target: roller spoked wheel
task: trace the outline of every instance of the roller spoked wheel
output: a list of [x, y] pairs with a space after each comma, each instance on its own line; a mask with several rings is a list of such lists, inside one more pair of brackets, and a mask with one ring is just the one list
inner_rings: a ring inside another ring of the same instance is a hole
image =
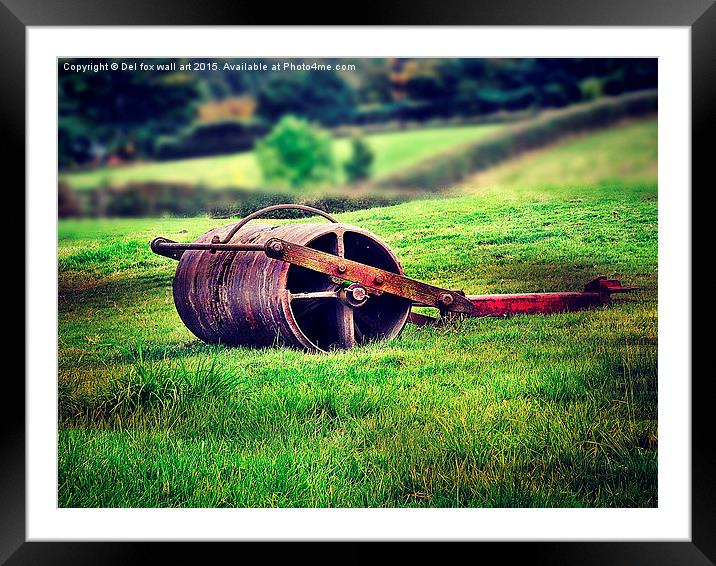
[[[318, 273], [292, 264], [288, 272], [287, 285], [291, 309], [298, 326], [306, 338], [320, 350], [349, 349], [358, 344], [364, 344], [370, 341], [393, 338], [402, 330], [410, 310], [410, 301], [387, 293], [376, 292], [333, 276]], [[321, 236], [306, 246], [395, 273], [403, 272], [393, 253], [378, 241], [363, 233], [341, 228]]]
[[[341, 223], [323, 211], [302, 205], [276, 205], [255, 211], [237, 223], [220, 227], [203, 234], [194, 244], [229, 244], [251, 246], [255, 249], [215, 253], [210, 250], [188, 248], [174, 259], [180, 259], [173, 283], [174, 302], [180, 317], [192, 333], [205, 342], [260, 347], [279, 345], [315, 350], [347, 349], [373, 340], [390, 339], [398, 335], [406, 323], [411, 307], [411, 300], [384, 293], [377, 292], [341, 279], [339, 270], [329, 275], [271, 257], [264, 253], [263, 246], [275, 238], [331, 254], [338, 263], [343, 258], [402, 275], [403, 271], [397, 258], [376, 236], [365, 230]], [[322, 216], [331, 222], [316, 224], [246, 225], [252, 220], [272, 211], [296, 209]]]

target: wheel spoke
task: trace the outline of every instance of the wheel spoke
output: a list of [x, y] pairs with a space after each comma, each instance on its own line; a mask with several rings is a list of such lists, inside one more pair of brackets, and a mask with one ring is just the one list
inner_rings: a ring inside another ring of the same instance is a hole
[[357, 309], [355, 313], [358, 319], [362, 322], [367, 326], [370, 331], [375, 327], [375, 322], [360, 309]]
[[357, 321], [355, 321], [354, 328], [355, 335], [357, 343], [364, 343], [364, 335], [360, 328], [360, 327]]
[[334, 298], [338, 298], [339, 292], [338, 290], [329, 290], [327, 291], [316, 291], [301, 293], [293, 293], [289, 296], [291, 301], [296, 300], [308, 300], [313, 299]]
[[353, 315], [354, 309], [338, 301], [337, 306], [337, 324], [339, 345], [340, 344], [343, 349], [351, 349], [356, 343], [354, 318]]
[[315, 311], [321, 306], [327, 304], [323, 301], [319, 300], [314, 300], [310, 301], [301, 301], [293, 305], [294, 313], [298, 316], [304, 317], [311, 314]]
[[301, 317], [307, 323], [316, 319], [324, 309], [319, 309], [319, 307], [326, 306], [330, 307], [332, 301], [326, 302], [326, 299], [335, 299], [339, 298], [339, 289], [334, 290], [314, 291], [299, 293], [292, 293], [289, 296], [295, 316]]
[[[348, 349], [380, 339], [397, 335], [405, 321], [406, 311], [410, 310], [410, 301], [382, 292], [373, 292], [374, 286], [362, 285], [345, 278], [346, 271], [333, 270], [317, 271], [291, 263], [286, 282], [287, 299], [282, 297], [289, 305], [288, 316], [293, 316], [296, 326], [295, 333], [300, 342], [320, 350]], [[339, 226], [329, 234], [325, 234], [307, 244], [308, 248], [331, 255], [336, 266], [340, 263], [339, 258], [344, 262], [351, 260], [397, 274], [401, 274], [400, 266], [389, 250], [379, 242], [343, 226]]]

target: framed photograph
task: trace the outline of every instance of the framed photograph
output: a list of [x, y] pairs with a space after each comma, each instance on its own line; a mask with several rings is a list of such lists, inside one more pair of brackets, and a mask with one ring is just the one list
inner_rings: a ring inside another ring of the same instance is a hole
[[351, 542], [340, 551], [360, 560], [377, 541], [493, 542], [513, 554], [552, 562], [711, 563], [714, 559], [713, 442], [707, 417], [708, 385], [692, 378], [692, 185], [705, 174], [707, 125], [712, 122], [715, 9], [709, 1], [657, 7], [636, 1], [608, 9], [585, 3], [500, 6], [458, 2], [399, 13], [376, 5], [359, 25], [305, 22], [305, 15], [282, 12], [276, 21], [253, 5], [242, 12], [228, 3], [153, 3], [151, 9], [127, 4], [6, 2], [2, 9], [9, 161], [26, 185], [26, 382], [10, 389], [25, 402], [25, 417], [7, 417], [2, 463], [4, 524], [0, 557], [10, 563], [123, 561], [188, 551], [147, 542]]

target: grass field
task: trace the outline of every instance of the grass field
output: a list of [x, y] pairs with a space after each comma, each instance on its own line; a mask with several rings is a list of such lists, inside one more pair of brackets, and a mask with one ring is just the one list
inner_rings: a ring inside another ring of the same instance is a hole
[[[140, 163], [122, 166], [104, 167], [91, 171], [59, 175], [74, 189], [83, 190], [111, 184], [120, 185], [133, 182], [157, 181], [202, 184], [209, 187], [221, 188], [233, 186], [250, 188], [261, 186], [262, 174], [253, 152], [153, 163]], [[373, 175], [376, 179], [402, 168], [407, 167], [441, 151], [468, 141], [474, 141], [497, 130], [499, 125], [474, 125], [468, 126], [412, 130], [401, 132], [373, 134], [365, 137], [375, 154]], [[344, 138], [333, 141], [334, 154], [337, 164], [343, 164], [350, 155], [350, 140]], [[342, 167], [339, 167], [337, 183], [345, 182]]]
[[[652, 507], [657, 505], [657, 205], [655, 124], [641, 123], [575, 139], [504, 165], [488, 185], [481, 176], [459, 197], [427, 200], [340, 215], [340, 220], [372, 230], [399, 256], [408, 276], [471, 293], [574, 290], [598, 274], [613, 276], [643, 288], [631, 300], [598, 310], [555, 315], [455, 321], [440, 329], [408, 326], [397, 339], [344, 352], [313, 354], [281, 348], [258, 350], [205, 345], [192, 337], [177, 316], [170, 293], [175, 262], [152, 254], [146, 243], [157, 234], [186, 242], [218, 223], [208, 218], [61, 221], [59, 227], [59, 506], [64, 507], [249, 506], [307, 507], [324, 506]], [[564, 169], [555, 155], [575, 155]], [[633, 140], [617, 151], [611, 144], [626, 137]], [[590, 164], [579, 164], [587, 147]]]
[[581, 186], [599, 184], [618, 184], [625, 181], [653, 183], [657, 176], [657, 120], [645, 120], [625, 123], [605, 130], [565, 141], [546, 151], [542, 150], [527, 153], [476, 175], [463, 187], [468, 193], [488, 187], [499, 190], [503, 187], [517, 187], [561, 186], [571, 188]]

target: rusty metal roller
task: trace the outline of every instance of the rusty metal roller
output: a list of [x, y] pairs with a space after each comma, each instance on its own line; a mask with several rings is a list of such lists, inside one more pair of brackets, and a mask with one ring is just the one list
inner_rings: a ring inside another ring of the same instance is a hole
[[[620, 281], [601, 276], [589, 282], [581, 292], [567, 292], [467, 295], [459, 290], [447, 289], [406, 277], [396, 256], [374, 234], [354, 226], [341, 224], [327, 213], [311, 207], [287, 204], [268, 207], [254, 212], [237, 223], [212, 230], [192, 243], [175, 242], [163, 237], [154, 238], [150, 245], [153, 252], [179, 261], [173, 285], [174, 300], [181, 319], [196, 336], [207, 342], [231, 345], [268, 346], [279, 344], [320, 350], [345, 349], [374, 340], [390, 339], [398, 335], [407, 321], [417, 324], [439, 324], [456, 316], [480, 317], [576, 311], [611, 304], [611, 295], [631, 292], [639, 287], [621, 285]], [[246, 225], [253, 219], [279, 209], [301, 209], [327, 218], [332, 224]], [[435, 317], [411, 311], [412, 306], [437, 308], [441, 316]]]
[[[202, 341], [229, 345], [268, 346], [279, 344], [317, 350], [346, 349], [368, 341], [394, 338], [403, 329], [411, 309], [411, 300], [392, 294], [368, 291], [365, 287], [342, 280], [339, 275], [328, 275], [255, 252], [263, 248], [269, 239], [275, 238], [401, 275], [403, 271], [399, 261], [386, 245], [370, 232], [357, 227], [339, 223], [323, 211], [304, 206], [280, 205], [257, 211], [237, 224], [226, 225], [207, 232], [194, 242], [175, 252], [166, 251], [172, 244], [160, 238], [151, 243], [155, 251], [164, 245], [164, 254], [179, 260], [173, 284], [174, 301], [182, 322]], [[247, 223], [252, 219], [279, 208], [299, 208], [326, 217], [331, 223], [267, 225]], [[235, 245], [236, 251], [217, 251], [206, 244]]]

